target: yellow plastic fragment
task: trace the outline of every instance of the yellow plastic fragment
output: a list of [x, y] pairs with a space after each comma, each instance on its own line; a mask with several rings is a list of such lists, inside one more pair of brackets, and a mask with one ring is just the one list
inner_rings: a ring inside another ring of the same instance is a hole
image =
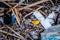
[[40, 21], [38, 20], [33, 20], [32, 23], [34, 25], [36, 25], [40, 23]]

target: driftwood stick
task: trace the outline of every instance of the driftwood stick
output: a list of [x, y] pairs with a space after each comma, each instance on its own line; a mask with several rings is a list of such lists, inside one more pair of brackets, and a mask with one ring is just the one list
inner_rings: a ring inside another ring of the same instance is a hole
[[0, 0], [0, 2], [11, 1], [15, 2], [14, 1], [16, 0]]
[[7, 13], [11, 11], [11, 10], [15, 8], [19, 5], [21, 5], [22, 2], [26, 0], [21, 0], [21, 1], [8, 11]]
[[0, 30], [0, 32], [4, 33], [8, 35], [13, 36], [20, 39], [19, 37], [14, 34], [12, 34], [2, 30]]
[[25, 40], [25, 38], [13, 30], [13, 29], [6, 25], [6, 27], [12, 31], [13, 32], [21, 38], [19, 39]]
[[53, 7], [54, 5], [54, 4], [52, 0], [49, 1], [52, 3]]
[[36, 25], [28, 24], [34, 26], [34, 29], [32, 28], [33, 29], [28, 29], [26, 32], [28, 33], [34, 30], [36, 30], [38, 30], [40, 33], [44, 28], [41, 26]]
[[5, 4], [11, 8], [12, 8], [12, 6], [5, 2], [2, 2]]
[[[33, 8], [26, 8], [26, 10], [33, 10]], [[19, 12], [20, 10], [20, 8], [16, 8], [18, 9]], [[23, 7], [22, 5], [21, 7]]]
[[42, 6], [40, 7], [35, 10], [34, 10], [23, 17], [24, 18], [30, 15], [35, 11], [37, 11], [45, 6]]
[[19, 9], [21, 10], [34, 6], [47, 1], [49, 0], [41, 0], [43, 1], [39, 1], [32, 4], [26, 6], [22, 8]]
[[[32, 4], [26, 6], [20, 9], [21, 10], [31, 7], [44, 2], [49, 1], [47, 0], [41, 0], [43, 1], [39, 1]], [[19, 5], [21, 4], [18, 4], [12, 8], [10, 8], [12, 9], [7, 12], [8, 13], [9, 12], [13, 9]], [[22, 2], [21, 1], [21, 3], [22, 3]]]
[[46, 13], [41, 10], [38, 11], [41, 12], [43, 15], [48, 16], [48, 13]]
[[16, 8], [13, 10], [12, 10], [15, 14], [16, 21], [17, 21], [20, 26], [20, 19], [18, 15], [19, 15], [19, 13]]
[[0, 13], [0, 16], [3, 16], [4, 14], [5, 13]]
[[[18, 18], [19, 13], [15, 7], [14, 11], [15, 10], [14, 12], [16, 13], [16, 19], [19, 25], [20, 25], [20, 21], [19, 16]], [[5, 2], [4, 3], [10, 7], [12, 7], [12, 6]]]
[[1, 27], [0, 29], [3, 29], [5, 27]]

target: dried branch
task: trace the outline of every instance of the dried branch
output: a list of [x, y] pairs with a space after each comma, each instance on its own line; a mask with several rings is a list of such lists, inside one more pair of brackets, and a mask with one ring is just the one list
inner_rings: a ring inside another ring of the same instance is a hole
[[41, 12], [43, 15], [48, 16], [48, 13], [46, 13], [41, 10], [38, 11]]
[[12, 8], [12, 6], [5, 2], [3, 2], [3, 3]]
[[26, 6], [22, 8], [19, 9], [21, 10], [25, 9], [31, 7], [32, 7], [41, 3], [48, 1], [49, 0], [41, 0], [43, 1], [39, 1], [32, 4]]
[[21, 5], [22, 2], [26, 0], [21, 0], [21, 1], [8, 11], [7, 13], [11, 11], [11, 10], [15, 8], [19, 5]]
[[22, 18], [25, 18], [30, 15], [35, 11], [37, 11], [45, 6], [42, 6], [38, 8], [29, 13]]
[[19, 15], [19, 13], [16, 8], [13, 10], [11, 10], [15, 13], [15, 17], [19, 25], [20, 25], [20, 19], [18, 15]]
[[1, 27], [0, 29], [3, 29], [5, 27]]
[[21, 38], [19, 39], [25, 40], [25, 38], [13, 30], [13, 29], [6, 25], [6, 27], [12, 31], [13, 32]]
[[13, 1], [14, 2], [16, 0], [0, 0], [0, 2], [9, 1]]
[[0, 32], [4, 33], [8, 35], [13, 36], [20, 39], [19, 37], [14, 34], [12, 34], [2, 30], [0, 30]]

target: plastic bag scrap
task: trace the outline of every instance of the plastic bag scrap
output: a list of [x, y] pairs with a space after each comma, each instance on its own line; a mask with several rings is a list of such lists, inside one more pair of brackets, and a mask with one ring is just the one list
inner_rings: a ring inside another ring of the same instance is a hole
[[41, 36], [41, 40], [60, 40], [60, 34], [57, 32], [51, 32], [49, 33], [42, 33]]
[[43, 32], [41, 34], [41, 40], [60, 40], [60, 25], [57, 25], [53, 26], [49, 28]]

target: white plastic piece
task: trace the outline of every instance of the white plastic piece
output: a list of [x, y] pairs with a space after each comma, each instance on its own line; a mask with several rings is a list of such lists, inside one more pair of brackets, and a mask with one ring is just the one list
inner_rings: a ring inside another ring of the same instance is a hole
[[34, 11], [36, 12], [33, 12], [33, 14], [37, 19], [41, 21], [45, 19], [43, 15], [38, 11]]
[[44, 16], [38, 11], [34, 11], [36, 12], [33, 12], [33, 14], [37, 19], [41, 21], [41, 24], [45, 27], [43, 28], [47, 29], [52, 26], [51, 24], [55, 22], [51, 19], [48, 18], [53, 18], [55, 15], [53, 11], [50, 15], [49, 13], [49, 15], [45, 20]]
[[47, 29], [52, 26], [51, 25], [46, 19], [45, 21], [41, 21], [41, 24], [45, 27], [43, 28]]
[[53, 12], [50, 14], [49, 14], [48, 18], [53, 18], [55, 15], [55, 13]]
[[55, 13], [53, 12], [50, 14], [49, 15], [46, 19], [50, 24], [53, 24], [54, 22], [53, 18], [55, 17]]

